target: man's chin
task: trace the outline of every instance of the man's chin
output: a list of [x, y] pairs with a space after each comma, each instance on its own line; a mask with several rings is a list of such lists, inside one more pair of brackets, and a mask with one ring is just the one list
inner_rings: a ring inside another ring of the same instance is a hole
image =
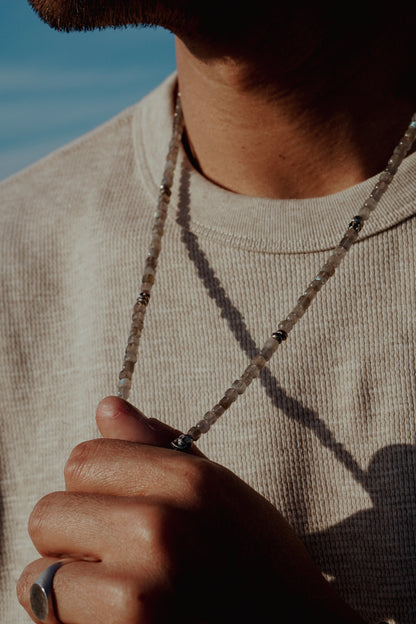
[[151, 20], [143, 20], [138, 10], [131, 11], [132, 0], [104, 0], [100, 3], [95, 0], [28, 0], [29, 3], [42, 20], [51, 27], [59, 31], [83, 31], [113, 27], [121, 27], [131, 25], [157, 25]]

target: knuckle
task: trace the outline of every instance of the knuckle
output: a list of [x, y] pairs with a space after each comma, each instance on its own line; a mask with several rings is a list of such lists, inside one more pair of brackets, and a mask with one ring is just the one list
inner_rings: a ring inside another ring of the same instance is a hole
[[23, 571], [18, 581], [16, 586], [16, 590], [17, 598], [20, 604], [25, 607], [27, 605], [29, 593], [30, 589], [31, 581], [33, 581], [33, 574], [30, 570], [30, 566], [27, 566]]
[[190, 504], [199, 505], [208, 494], [210, 490], [213, 479], [214, 465], [210, 462], [204, 459], [199, 459], [192, 458], [192, 461], [184, 462], [181, 475], [181, 482], [184, 495]]
[[109, 580], [108, 591], [106, 591], [106, 602], [111, 605], [111, 624], [138, 624], [166, 622], [172, 619], [167, 615], [171, 613], [170, 606], [173, 598], [172, 589], [164, 574], [157, 574], [153, 567], [152, 574], [143, 579], [142, 574], [138, 577], [124, 575], [113, 575]]
[[92, 458], [96, 457], [102, 446], [103, 440], [98, 439], [80, 443], [72, 451], [65, 465], [64, 470], [65, 483], [68, 486], [81, 483], [85, 478], [88, 472], [89, 467]]
[[38, 501], [29, 517], [28, 526], [28, 532], [33, 542], [36, 543], [38, 537], [43, 531], [53, 503], [56, 493], [49, 493]]
[[172, 542], [177, 534], [178, 514], [170, 505], [159, 504], [155, 505], [151, 505], [145, 510], [141, 510], [141, 522], [136, 524], [138, 533], [137, 537], [146, 553], [147, 565], [150, 565], [153, 570], [157, 572], [158, 576], [168, 574], [173, 562], [174, 554], [173, 556]]
[[156, 505], [150, 505], [145, 509], [141, 509], [141, 521], [137, 527], [140, 533], [140, 539], [149, 546], [151, 546], [153, 551], [157, 548], [161, 537], [164, 533], [168, 524], [169, 526], [168, 512], [163, 505], [160, 504]]
[[107, 589], [106, 600], [112, 605], [112, 613], [116, 614], [116, 619], [114, 624], [137, 624], [143, 620], [143, 608], [138, 589], [134, 581], [123, 578], [116, 579], [113, 577]]

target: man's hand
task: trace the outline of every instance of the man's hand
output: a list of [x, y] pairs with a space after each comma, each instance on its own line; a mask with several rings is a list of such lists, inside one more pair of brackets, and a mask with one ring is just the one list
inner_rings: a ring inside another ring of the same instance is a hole
[[[313, 563], [301, 542], [280, 513], [260, 495], [228, 470], [208, 460], [197, 449], [188, 454], [169, 449], [169, 443], [180, 433], [153, 419], [147, 419], [128, 403], [112, 396], [101, 402], [97, 410], [97, 423], [104, 438], [80, 444], [73, 451], [65, 467], [66, 491], [49, 494], [36, 505], [29, 522], [30, 535], [42, 558], [26, 566], [18, 585], [19, 601], [30, 612], [28, 598], [31, 584], [48, 565], [63, 557], [75, 559], [60, 568], [54, 578], [57, 619], [64, 624], [149, 624], [172, 622], [207, 623], [217, 624], [244, 621], [306, 622], [316, 617], [320, 622], [358, 624], [362, 622], [334, 593]], [[52, 616], [46, 621], [50, 624], [58, 622]]]

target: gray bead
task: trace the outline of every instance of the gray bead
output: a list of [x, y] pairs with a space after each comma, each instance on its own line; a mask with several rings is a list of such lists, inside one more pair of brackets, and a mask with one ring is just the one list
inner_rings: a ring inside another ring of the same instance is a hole
[[266, 362], [266, 360], [263, 355], [259, 354], [252, 358], [251, 363], [257, 366], [257, 368], [261, 370], [265, 366]]
[[[261, 351], [261, 355], [265, 358], [266, 361], [270, 360], [272, 356], [275, 352], [276, 351], [278, 346], [278, 342], [272, 337], [267, 339]], [[234, 383], [233, 386], [234, 388]]]
[[[378, 202], [379, 201], [386, 190], [388, 186], [387, 182], [379, 181], [375, 186], [372, 191], [370, 195], [373, 198]], [[394, 154], [392, 158], [395, 156]]]
[[207, 421], [204, 416], [204, 419], [203, 419], [197, 423], [196, 427], [200, 430], [201, 433], [207, 433], [210, 428], [210, 422]]
[[209, 411], [204, 414], [204, 421], [208, 423], [209, 426], [213, 425], [217, 420], [219, 416], [212, 411]]
[[228, 409], [229, 406], [237, 399], [238, 395], [239, 394], [237, 390], [233, 388], [228, 388], [223, 397], [220, 399], [219, 403], [224, 409]]
[[201, 435], [202, 431], [201, 430], [198, 426], [191, 427], [190, 431], [189, 429], [187, 436], [188, 434], [194, 442], [195, 441], [199, 439]]
[[221, 404], [217, 403], [218, 404], [214, 405], [211, 411], [219, 418], [221, 416], [222, 416], [225, 411], [225, 409]]
[[232, 384], [231, 387], [235, 389], [239, 394], [243, 394], [245, 391], [247, 386], [246, 385], [244, 381], [240, 379], [236, 379]]
[[[346, 250], [348, 251], [351, 247], [354, 241], [354, 237], [350, 235], [349, 237], [348, 232], [343, 238], [340, 243], [340, 247], [342, 247]], [[359, 234], [355, 230], [351, 230], [349, 231], [354, 233], [354, 235], [358, 235]]]

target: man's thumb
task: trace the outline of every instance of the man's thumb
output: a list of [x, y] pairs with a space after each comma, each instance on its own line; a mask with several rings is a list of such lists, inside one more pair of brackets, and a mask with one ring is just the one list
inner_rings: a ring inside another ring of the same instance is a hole
[[[120, 398], [113, 396], [109, 396], [102, 400], [97, 407], [96, 416], [97, 425], [103, 437], [106, 438], [116, 439], [163, 447], [170, 447], [170, 444], [181, 432], [169, 426], [154, 418], [149, 419], [131, 404]], [[195, 450], [195, 454], [201, 454]]]

